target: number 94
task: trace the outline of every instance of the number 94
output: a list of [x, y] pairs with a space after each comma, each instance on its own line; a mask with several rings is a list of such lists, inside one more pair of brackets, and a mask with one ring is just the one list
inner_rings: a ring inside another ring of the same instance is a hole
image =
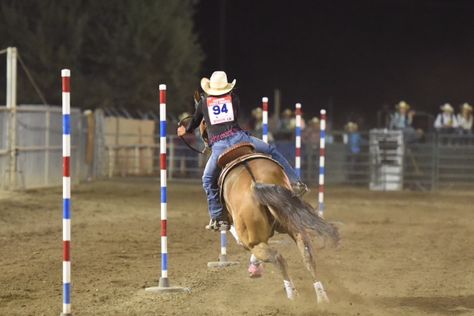
[[222, 104], [222, 108], [220, 105], [215, 105], [212, 107], [213, 111], [214, 116], [215, 115], [219, 115], [221, 113], [228, 113], [228, 110], [226, 104]]

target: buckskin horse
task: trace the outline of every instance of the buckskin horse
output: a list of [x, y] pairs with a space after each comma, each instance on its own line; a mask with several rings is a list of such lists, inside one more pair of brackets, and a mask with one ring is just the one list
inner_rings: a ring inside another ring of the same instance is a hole
[[[320, 217], [312, 206], [293, 193], [290, 182], [283, 169], [278, 163], [266, 155], [255, 153], [253, 143], [241, 143], [230, 148], [219, 157], [218, 164], [222, 169], [219, 181], [222, 202], [228, 213], [230, 222], [235, 228], [239, 244], [249, 251], [260, 261], [274, 264], [282, 274], [286, 293], [289, 299], [294, 299], [296, 294], [294, 286], [289, 275], [286, 261], [277, 250], [269, 246], [269, 240], [276, 232], [288, 234], [295, 242], [303, 259], [305, 265], [312, 277], [318, 303], [330, 301], [321, 282], [317, 280], [316, 261], [312, 239], [317, 236], [336, 244], [340, 241], [337, 228]], [[201, 124], [200, 133], [205, 136], [205, 125]]]

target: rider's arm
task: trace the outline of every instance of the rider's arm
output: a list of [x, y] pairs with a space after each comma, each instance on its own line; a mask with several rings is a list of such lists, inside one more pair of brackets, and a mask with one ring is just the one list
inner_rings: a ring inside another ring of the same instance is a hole
[[200, 124], [203, 118], [203, 114], [202, 107], [203, 99], [201, 99], [197, 105], [191, 121], [186, 130], [187, 133], [192, 133]]

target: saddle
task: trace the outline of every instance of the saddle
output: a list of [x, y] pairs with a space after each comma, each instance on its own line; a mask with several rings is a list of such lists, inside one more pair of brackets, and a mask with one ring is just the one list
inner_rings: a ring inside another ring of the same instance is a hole
[[227, 175], [232, 169], [241, 164], [247, 161], [255, 159], [266, 159], [274, 162], [283, 169], [283, 168], [277, 161], [273, 159], [268, 155], [263, 154], [255, 152], [255, 146], [251, 143], [246, 142], [235, 145], [231, 147], [221, 154], [218, 159], [218, 165], [222, 170], [218, 179], [219, 193], [220, 200], [225, 210], [224, 193], [223, 184]]

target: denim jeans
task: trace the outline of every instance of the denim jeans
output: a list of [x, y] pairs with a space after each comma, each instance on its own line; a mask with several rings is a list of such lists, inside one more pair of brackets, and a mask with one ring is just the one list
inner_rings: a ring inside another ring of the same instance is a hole
[[299, 179], [294, 170], [285, 158], [276, 149], [273, 145], [270, 145], [257, 138], [250, 136], [245, 131], [240, 131], [235, 134], [222, 140], [216, 142], [211, 146], [212, 152], [207, 163], [202, 177], [203, 187], [207, 195], [209, 212], [212, 219], [221, 219], [224, 217], [222, 213], [223, 209], [219, 197], [218, 179], [220, 171], [221, 171], [217, 164], [218, 157], [227, 149], [236, 144], [244, 142], [250, 142], [254, 144], [257, 152], [270, 155], [283, 166], [284, 169], [291, 182], [297, 182]]

